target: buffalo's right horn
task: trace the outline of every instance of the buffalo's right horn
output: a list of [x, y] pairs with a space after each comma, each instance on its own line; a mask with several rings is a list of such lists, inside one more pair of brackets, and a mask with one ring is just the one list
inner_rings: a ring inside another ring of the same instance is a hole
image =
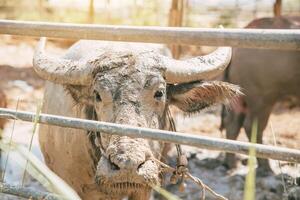
[[167, 69], [165, 74], [167, 82], [172, 84], [177, 83], [190, 82], [205, 79], [209, 79], [214, 77], [218, 75], [227, 67], [230, 62], [232, 52], [231, 47], [220, 47], [210, 54], [204, 56], [200, 56], [186, 60], [176, 60], [168, 58], [164, 59], [166, 63], [164, 63]]
[[80, 61], [75, 61], [67, 59], [60, 58], [56, 58], [46, 54], [45, 51], [46, 38], [42, 37], [39, 42], [35, 51], [33, 59], [33, 65], [34, 69], [38, 75], [44, 79], [48, 80], [52, 82], [61, 84], [82, 85], [87, 85], [92, 81], [91, 74], [91, 69], [86, 62]]

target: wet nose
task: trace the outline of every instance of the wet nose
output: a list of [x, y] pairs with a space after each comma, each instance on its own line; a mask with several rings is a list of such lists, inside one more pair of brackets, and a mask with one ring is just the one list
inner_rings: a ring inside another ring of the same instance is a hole
[[126, 153], [114, 155], [109, 156], [109, 161], [112, 170], [128, 170], [135, 171], [142, 167], [146, 160], [146, 156], [141, 153], [136, 153], [135, 151], [134, 155]]
[[112, 145], [109, 146], [107, 150], [108, 160], [113, 170], [130, 170], [135, 171], [139, 169], [151, 155], [150, 149], [149, 147], [144, 140], [140, 139], [133, 139], [125, 137], [120, 140]]

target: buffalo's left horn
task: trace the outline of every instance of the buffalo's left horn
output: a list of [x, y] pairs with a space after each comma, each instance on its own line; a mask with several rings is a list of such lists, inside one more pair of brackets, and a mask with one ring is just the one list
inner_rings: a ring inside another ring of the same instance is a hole
[[230, 62], [231, 58], [232, 51], [231, 47], [220, 47], [210, 54], [193, 58], [186, 60], [176, 60], [168, 58], [164, 59], [166, 63], [164, 63], [167, 69], [165, 74], [167, 82], [172, 84], [176, 83], [189, 82], [198, 80], [209, 79], [218, 75], [227, 67]]
[[48, 80], [52, 82], [61, 84], [82, 85], [88, 85], [92, 79], [91, 78], [91, 68], [87, 66], [87, 63], [82, 61], [75, 61], [68, 59], [60, 58], [56, 58], [46, 54], [45, 51], [46, 38], [42, 37], [39, 42], [35, 51], [33, 59], [33, 66], [38, 75], [44, 79]]

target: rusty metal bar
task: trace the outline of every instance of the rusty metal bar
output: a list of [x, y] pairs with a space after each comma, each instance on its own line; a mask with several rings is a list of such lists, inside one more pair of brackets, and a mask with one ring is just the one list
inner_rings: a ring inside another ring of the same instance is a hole
[[5, 34], [40, 37], [43, 36], [57, 38], [80, 39], [104, 40], [134, 42], [157, 43], [191, 45], [224, 46], [228, 46], [246, 48], [276, 49], [289, 50], [300, 50], [300, 29], [224, 29], [202, 28], [155, 27], [147, 26], [124, 26], [102, 25], [75, 24], [65, 23], [58, 23], [40, 22], [26, 21], [0, 20], [0, 34]]
[[[272, 146], [259, 144], [254, 144], [245, 142], [201, 136], [185, 133], [174, 132], [147, 128], [143, 128], [117, 124], [97, 121], [74, 118], [59, 116], [56, 115], [40, 114], [38, 122], [44, 124], [55, 125], [63, 127], [67, 127], [92, 131], [98, 131], [107, 133], [132, 137], [145, 138], [186, 145], [213, 150], [223, 151], [248, 155], [250, 148], [255, 148], [257, 157], [300, 163], [300, 150]], [[8, 109], [0, 108], [0, 117], [4, 118], [15, 119], [32, 122], [35, 118], [35, 114], [30, 112], [24, 112]]]

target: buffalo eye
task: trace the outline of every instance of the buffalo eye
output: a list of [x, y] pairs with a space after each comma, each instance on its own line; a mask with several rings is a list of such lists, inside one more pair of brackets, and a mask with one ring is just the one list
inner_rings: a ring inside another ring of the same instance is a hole
[[154, 95], [154, 98], [158, 100], [161, 100], [164, 95], [164, 92], [161, 90], [157, 90]]
[[100, 94], [96, 91], [94, 91], [95, 98], [96, 102], [101, 102], [102, 100]]

